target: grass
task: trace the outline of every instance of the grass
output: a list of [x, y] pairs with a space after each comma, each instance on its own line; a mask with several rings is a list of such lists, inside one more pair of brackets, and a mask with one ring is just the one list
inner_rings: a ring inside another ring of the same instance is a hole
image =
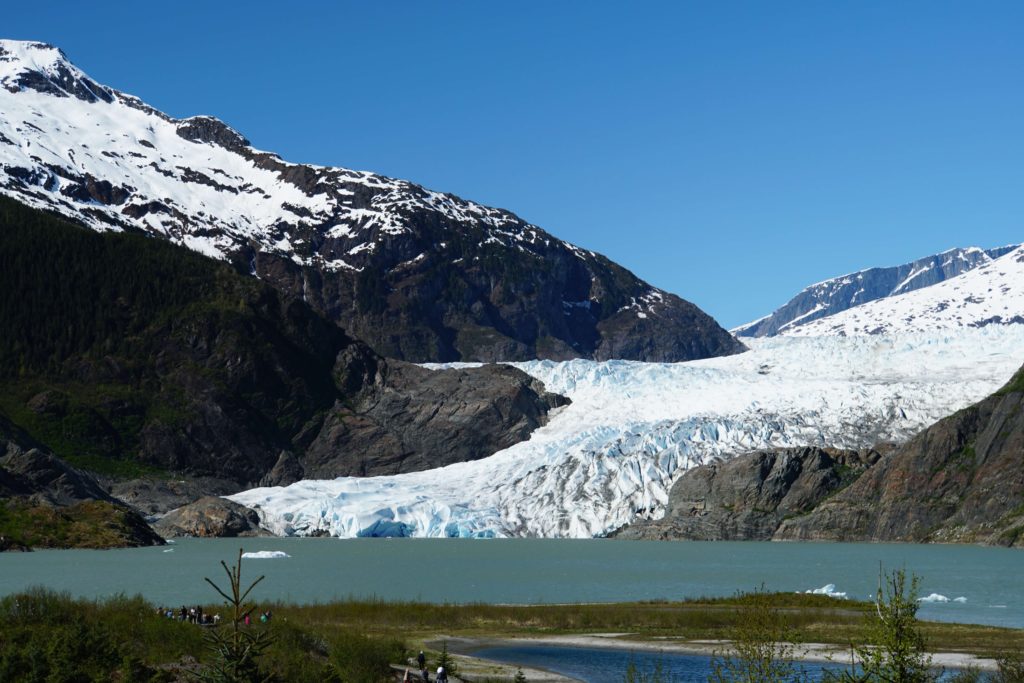
[[[300, 606], [261, 602], [256, 611], [271, 609], [275, 615], [268, 626], [275, 640], [261, 661], [265, 670], [282, 680], [295, 681], [375, 683], [385, 679], [386, 663], [400, 664], [422, 648], [433, 663], [438, 655], [424, 645], [441, 637], [506, 637], [627, 631], [633, 638], [665, 641], [726, 638], [756, 608], [753, 596], [739, 596], [678, 602], [657, 601], [633, 603], [517, 606], [479, 604], [453, 605], [412, 602], [352, 601]], [[71, 660], [91, 673], [74, 680], [169, 680], [183, 669], [198, 667], [211, 659], [200, 628], [158, 616], [154, 607], [140, 598], [117, 597], [99, 601], [77, 600], [39, 589], [0, 599], [0, 680], [48, 680], [25, 673], [33, 666], [44, 673]], [[804, 594], [773, 594], [766, 596], [802, 641], [844, 645], [861, 640], [872, 604]], [[928, 648], [988, 655], [1024, 650], [1024, 631], [994, 627], [922, 622]], [[223, 605], [207, 605], [204, 611], [225, 613]]]

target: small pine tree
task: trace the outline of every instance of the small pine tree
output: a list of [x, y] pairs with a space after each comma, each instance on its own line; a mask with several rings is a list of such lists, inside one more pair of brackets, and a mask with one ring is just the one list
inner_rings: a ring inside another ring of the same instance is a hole
[[447, 648], [447, 641], [443, 641], [441, 653], [438, 655], [437, 663], [439, 667], [443, 667], [448, 676], [458, 676], [458, 669], [456, 663], [449, 654]]
[[220, 562], [229, 579], [229, 593], [221, 589], [209, 578], [204, 579], [224, 598], [230, 613], [230, 632], [222, 633], [222, 627], [207, 630], [203, 635], [215, 656], [214, 662], [199, 673], [199, 679], [207, 683], [254, 683], [268, 681], [273, 677], [261, 673], [257, 659], [271, 644], [270, 634], [263, 628], [243, 628], [244, 619], [252, 613], [254, 606], [245, 602], [253, 589], [265, 576], [260, 576], [243, 591], [241, 587], [241, 565], [243, 550], [239, 549], [238, 564], [229, 569], [225, 562]]

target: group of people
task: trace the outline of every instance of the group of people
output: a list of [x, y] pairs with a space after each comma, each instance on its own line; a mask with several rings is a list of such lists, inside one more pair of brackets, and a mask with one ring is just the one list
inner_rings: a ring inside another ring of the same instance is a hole
[[[156, 613], [167, 618], [204, 626], [217, 626], [221, 619], [219, 614], [210, 615], [203, 610], [202, 606], [187, 607], [183, 605], [178, 610], [168, 607], [161, 606], [156, 608]], [[270, 621], [273, 616], [271, 610], [260, 613], [259, 621], [264, 624]], [[246, 613], [242, 621], [247, 626], [251, 624], [252, 618], [250, 614]]]
[[[420, 670], [420, 678], [425, 683], [430, 683], [429, 672], [426, 666], [426, 658], [424, 653], [421, 649], [417, 656], [417, 663]], [[447, 673], [444, 666], [438, 666], [435, 681], [437, 683], [448, 683]], [[403, 683], [412, 683], [412, 679], [407, 669], [403, 678]]]
[[183, 605], [178, 610], [168, 607], [161, 606], [156, 608], [156, 613], [167, 618], [200, 625], [214, 625], [218, 624], [221, 618], [219, 614], [210, 615], [204, 612], [202, 606], [187, 607]]

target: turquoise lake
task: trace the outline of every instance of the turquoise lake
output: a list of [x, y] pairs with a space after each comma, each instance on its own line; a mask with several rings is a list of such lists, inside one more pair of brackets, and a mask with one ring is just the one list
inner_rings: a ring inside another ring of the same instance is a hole
[[175, 605], [217, 601], [203, 577], [222, 581], [221, 559], [233, 564], [239, 550], [287, 552], [288, 558], [244, 560], [243, 576], [267, 575], [255, 594], [257, 598], [309, 603], [354, 597], [437, 602], [546, 603], [601, 602], [722, 596], [763, 587], [773, 591], [805, 591], [830, 585], [856, 599], [874, 596], [880, 564], [887, 570], [903, 568], [922, 577], [922, 597], [937, 593], [950, 602], [923, 602], [919, 615], [927, 619], [1024, 627], [1024, 552], [1012, 549], [941, 545], [575, 540], [519, 539], [330, 539], [269, 538], [263, 539], [182, 539], [165, 547], [99, 551], [71, 550], [0, 554], [0, 595], [40, 585], [86, 597], [141, 594], [154, 603]]

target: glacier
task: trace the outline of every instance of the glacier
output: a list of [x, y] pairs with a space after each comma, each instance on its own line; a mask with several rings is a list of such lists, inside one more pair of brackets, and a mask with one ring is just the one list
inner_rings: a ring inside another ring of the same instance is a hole
[[286, 487], [254, 488], [228, 498], [258, 510], [265, 527], [279, 535], [462, 537], [541, 537], [584, 538], [602, 536], [638, 518], [658, 518], [663, 512], [670, 486], [687, 468], [754, 449], [814, 445], [855, 448], [886, 441], [903, 441], [933, 422], [992, 393], [1010, 378], [1024, 361], [1024, 324], [870, 336], [772, 337], [750, 340], [751, 350], [740, 355], [674, 364], [621, 361], [533, 361], [513, 364], [573, 400], [527, 440], [487, 458], [432, 470], [382, 477], [300, 481]]

